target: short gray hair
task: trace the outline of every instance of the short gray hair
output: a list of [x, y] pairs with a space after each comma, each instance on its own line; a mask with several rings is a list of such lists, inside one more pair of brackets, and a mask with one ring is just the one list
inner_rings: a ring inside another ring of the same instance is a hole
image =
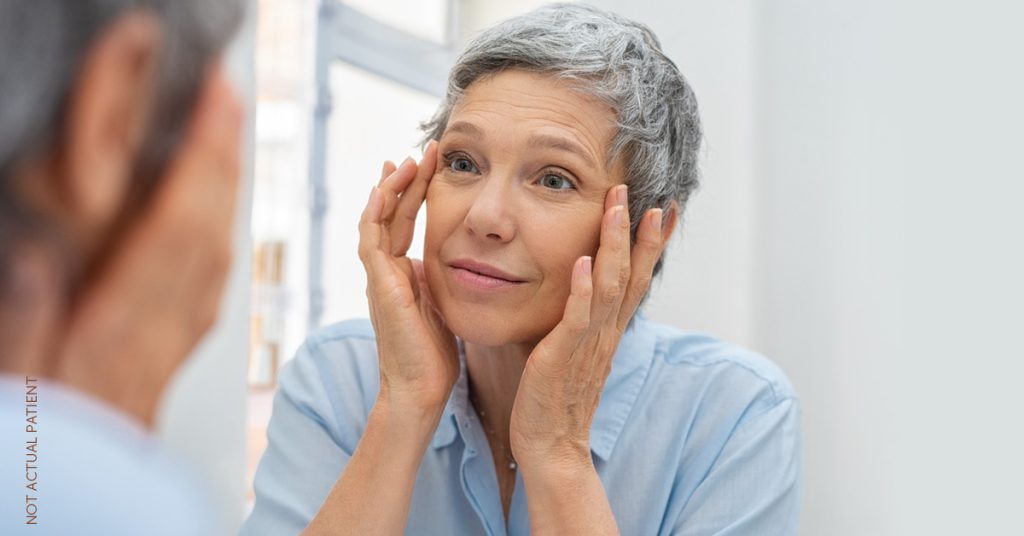
[[[681, 213], [700, 180], [697, 161], [702, 135], [695, 95], [673, 61], [663, 54], [659, 40], [649, 27], [600, 8], [577, 3], [555, 3], [504, 21], [483, 31], [472, 40], [458, 58], [450, 73], [446, 95], [433, 119], [420, 125], [425, 134], [423, 145], [442, 136], [453, 110], [471, 84], [507, 69], [520, 69], [552, 75], [558, 79], [571, 80], [578, 89], [610, 103], [617, 112], [617, 131], [608, 158], [609, 165], [621, 156], [625, 158], [626, 182], [630, 190], [629, 210], [633, 220], [632, 236], [634, 241], [641, 214], [652, 208], [668, 209], [674, 199]], [[663, 259], [659, 259], [654, 271], [656, 276], [661, 270]]]
[[[150, 127], [142, 146], [128, 200], [131, 209], [141, 205], [179, 141], [209, 62], [225, 46], [241, 19], [244, 4], [239, 0], [3, 0], [0, 4], [0, 179], [0, 251], [6, 251], [9, 243], [25, 233], [39, 233], [46, 224], [22, 205], [13, 184], [15, 168], [27, 159], [58, 147], [68, 98], [86, 53], [100, 33], [119, 16], [133, 9], [147, 10], [155, 15], [162, 30], [162, 44]], [[0, 253], [0, 272], [5, 261]]]

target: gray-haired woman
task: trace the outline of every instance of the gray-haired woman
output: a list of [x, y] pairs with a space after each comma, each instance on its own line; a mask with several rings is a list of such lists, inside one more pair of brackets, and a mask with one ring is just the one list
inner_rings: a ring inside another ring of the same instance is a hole
[[[425, 126], [427, 141], [422, 160], [386, 165], [361, 217], [359, 254], [367, 273], [371, 320], [340, 323], [313, 334], [283, 373], [269, 430], [269, 446], [256, 477], [256, 505], [243, 534], [382, 534], [793, 534], [797, 523], [799, 468], [799, 404], [785, 376], [763, 357], [713, 339], [652, 324], [636, 314], [697, 179], [696, 157], [701, 136], [694, 95], [649, 28], [603, 10], [578, 4], [556, 4], [504, 22], [480, 34], [457, 60], [441, 110]], [[406, 258], [417, 213], [425, 200], [428, 213], [422, 263]]]

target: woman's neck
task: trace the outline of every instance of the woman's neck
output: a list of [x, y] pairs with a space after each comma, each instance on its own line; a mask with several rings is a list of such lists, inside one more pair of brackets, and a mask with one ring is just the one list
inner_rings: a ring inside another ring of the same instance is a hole
[[[50, 379], [84, 392], [109, 404], [130, 415], [146, 427], [153, 428], [161, 396], [176, 368], [168, 366], [162, 367], [131, 351], [122, 351], [116, 344], [115, 334], [103, 323], [110, 315], [92, 315], [86, 319], [100, 328], [99, 334], [108, 336], [98, 342], [90, 340], [93, 331], [80, 331], [78, 340], [70, 341], [69, 291], [57, 258], [43, 248], [24, 246], [10, 255], [0, 287], [0, 367], [0, 373]], [[111, 313], [109, 308], [99, 313]]]
[[528, 358], [534, 347], [532, 344], [513, 344], [496, 347], [482, 346], [467, 342], [463, 345], [465, 349], [470, 395], [478, 405], [477, 410], [485, 413], [487, 425], [493, 429], [498, 439], [507, 445], [509, 441], [509, 427], [511, 413], [520, 380]]
[[53, 360], [55, 336], [62, 321], [61, 314], [65, 306], [59, 271], [53, 262], [41, 248], [19, 245], [6, 252], [10, 257], [0, 260], [6, 264], [3, 269], [5, 279], [0, 282], [0, 350], [3, 354], [0, 358], [0, 372], [11, 374], [23, 374], [34, 377], [48, 377], [53, 375], [55, 368]]

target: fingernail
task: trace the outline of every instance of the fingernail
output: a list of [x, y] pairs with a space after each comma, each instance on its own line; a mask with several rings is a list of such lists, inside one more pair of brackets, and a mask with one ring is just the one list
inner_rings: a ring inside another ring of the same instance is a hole
[[617, 204], [622, 206], [626, 206], [627, 202], [627, 193], [628, 187], [625, 185], [621, 185], [618, 190], [616, 194], [617, 198]]
[[661, 229], [662, 223], [662, 209], [658, 208], [654, 209], [653, 208], [652, 224], [656, 229]]
[[585, 274], [590, 274], [592, 270], [592, 258], [589, 256], [583, 256], [582, 269]]
[[400, 167], [405, 166], [411, 163], [415, 163], [415, 160], [410, 156], [408, 156], [402, 163]]

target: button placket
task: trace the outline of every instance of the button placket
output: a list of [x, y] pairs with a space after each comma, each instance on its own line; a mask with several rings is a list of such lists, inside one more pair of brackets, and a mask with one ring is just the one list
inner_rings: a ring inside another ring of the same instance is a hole
[[507, 536], [504, 524], [496, 522], [504, 517], [500, 509], [496, 477], [491, 470], [489, 457], [480, 452], [483, 439], [480, 435], [482, 428], [472, 425], [467, 415], [461, 414], [458, 420], [465, 448], [460, 469], [460, 478], [465, 495], [490, 536]]

